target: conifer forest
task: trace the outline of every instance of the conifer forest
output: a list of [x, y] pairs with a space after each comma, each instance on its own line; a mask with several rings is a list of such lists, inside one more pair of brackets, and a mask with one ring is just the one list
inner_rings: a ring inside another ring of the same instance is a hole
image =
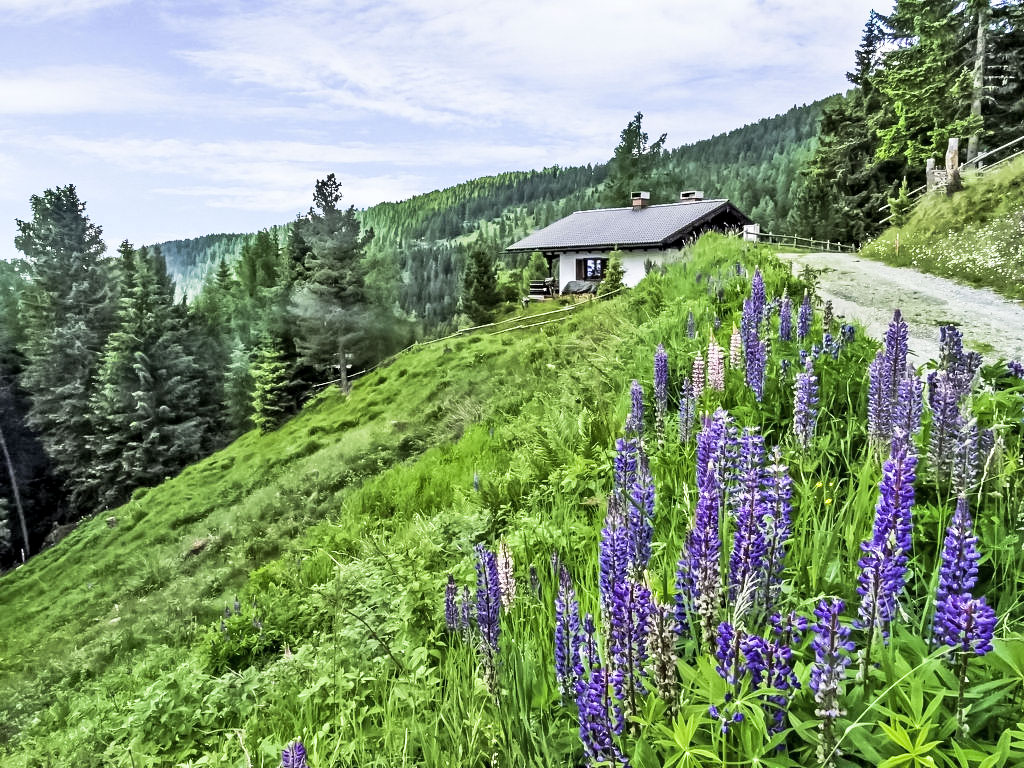
[[914, 356], [909, 320], [894, 306], [878, 339], [823, 297], [820, 273], [794, 272], [777, 247], [730, 232], [703, 233], [629, 285], [616, 249], [593, 297], [528, 298], [559, 263], [506, 247], [576, 211], [630, 206], [630, 193], [648, 190], [651, 205], [679, 202], [682, 189], [728, 200], [766, 232], [846, 244], [861, 257], [994, 289], [1009, 301], [1024, 296], [1024, 157], [915, 198], [930, 157], [942, 161], [955, 137], [965, 164], [1024, 135], [1024, 4], [1018, 0], [900, 0], [870, 13], [849, 63], [847, 91], [678, 147], [637, 106], [603, 161], [497, 173], [400, 200], [355, 208], [339, 173], [319, 174], [303, 211], [258, 230], [148, 243], [109, 244], [86, 189], [70, 182], [33, 193], [16, 222], [16, 258], [0, 261], [0, 763], [11, 768], [203, 766], [322, 768], [333, 766], [1008, 768], [1024, 765], [1024, 362], [972, 347], [964, 330], [934, 311], [935, 360]]

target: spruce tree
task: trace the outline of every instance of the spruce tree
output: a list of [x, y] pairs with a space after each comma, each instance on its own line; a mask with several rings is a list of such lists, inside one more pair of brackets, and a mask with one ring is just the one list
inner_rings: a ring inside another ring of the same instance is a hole
[[174, 287], [159, 249], [134, 253], [128, 244], [123, 244], [124, 282], [118, 308], [118, 326], [107, 342], [92, 404], [95, 426], [90, 448], [94, 457], [88, 487], [91, 497], [107, 507], [123, 502], [133, 488], [157, 484], [203, 454], [210, 421], [202, 406], [203, 374], [189, 350], [189, 333], [183, 308], [174, 300]]
[[103, 259], [104, 249], [100, 227], [92, 223], [85, 214], [85, 207], [72, 184], [31, 197], [32, 219], [17, 222], [16, 247], [28, 258], [30, 282], [22, 302], [26, 361], [21, 381], [33, 401], [27, 420], [40, 436], [48, 456], [68, 482], [74, 500], [81, 501], [79, 495], [92, 460], [90, 437], [93, 431], [89, 403], [101, 353], [114, 318], [109, 263]]
[[620, 134], [620, 141], [609, 164], [609, 174], [600, 195], [601, 205], [605, 207], [622, 207], [630, 205], [630, 193], [641, 190], [650, 191], [657, 185], [655, 172], [662, 157], [667, 134], [663, 134], [654, 142], [649, 144], [649, 137], [642, 127], [642, 113], [638, 111]]
[[500, 301], [498, 290], [496, 267], [492, 258], [482, 245], [477, 243], [470, 251], [463, 278], [462, 310], [476, 326], [492, 322], [494, 311]]
[[279, 341], [268, 336], [263, 339], [257, 350], [251, 369], [251, 376], [253, 383], [252, 410], [252, 420], [261, 433], [270, 432], [282, 424], [291, 412], [291, 397], [289, 391], [289, 376], [284, 354]]

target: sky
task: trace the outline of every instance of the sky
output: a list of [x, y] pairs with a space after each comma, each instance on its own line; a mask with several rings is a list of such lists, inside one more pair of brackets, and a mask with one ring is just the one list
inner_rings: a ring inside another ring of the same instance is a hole
[[845, 78], [872, 2], [851, 0], [370, 0], [0, 0], [0, 259], [13, 257], [16, 220], [31, 218], [30, 196], [73, 183], [111, 248], [125, 238], [138, 245], [217, 232], [247, 232], [287, 221], [310, 207], [315, 180], [333, 171], [342, 183], [345, 202], [363, 208], [503, 171], [604, 162], [610, 157], [622, 129], [639, 109], [651, 140], [664, 131], [670, 147], [707, 137], [848, 88]]

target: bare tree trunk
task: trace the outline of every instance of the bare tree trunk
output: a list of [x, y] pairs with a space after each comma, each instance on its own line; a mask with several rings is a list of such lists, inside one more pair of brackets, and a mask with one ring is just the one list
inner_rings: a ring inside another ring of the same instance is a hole
[[0, 451], [3, 455], [9, 475], [15, 502], [15, 506], [19, 519], [24, 545], [24, 551], [25, 555], [30, 554], [30, 548], [28, 532], [20, 497], [19, 489], [12, 460], [9, 453], [2, 429], [0, 427]]
[[[984, 90], [984, 76], [986, 52], [986, 36], [989, 19], [989, 0], [982, 0], [978, 7], [977, 20], [976, 52], [973, 73], [972, 93], [971, 116], [980, 118], [982, 114], [982, 105]], [[967, 161], [973, 160], [978, 154], [979, 134], [976, 132], [968, 138]]]

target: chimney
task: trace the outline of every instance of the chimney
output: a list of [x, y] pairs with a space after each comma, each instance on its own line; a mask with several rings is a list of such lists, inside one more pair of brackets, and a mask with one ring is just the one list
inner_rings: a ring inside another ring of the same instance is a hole
[[680, 193], [680, 202], [687, 202], [702, 201], [704, 197], [703, 191], [697, 190], [688, 190]]
[[633, 210], [638, 210], [649, 205], [650, 197], [650, 193], [646, 191], [631, 192], [631, 205]]

